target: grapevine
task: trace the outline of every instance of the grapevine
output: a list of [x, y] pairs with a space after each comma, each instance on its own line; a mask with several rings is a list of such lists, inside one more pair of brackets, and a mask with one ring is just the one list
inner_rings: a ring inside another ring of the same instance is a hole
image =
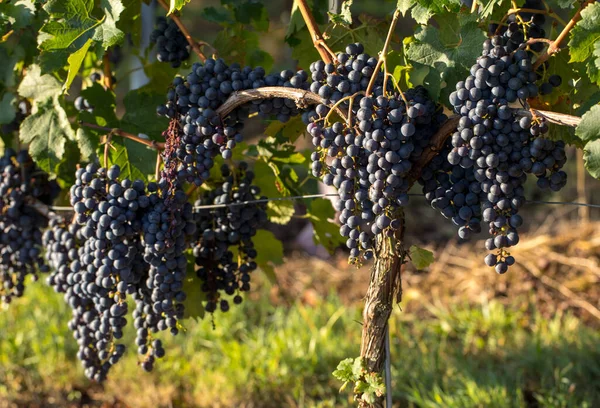
[[[307, 199], [305, 220], [312, 221], [317, 241], [335, 243], [353, 265], [373, 264], [365, 305], [359, 376], [355, 376], [355, 397], [360, 405], [381, 403], [382, 389], [368, 391], [361, 384], [382, 372], [384, 342], [394, 299], [401, 299], [401, 268], [415, 252], [406, 245], [404, 231], [410, 228], [413, 184], [418, 183], [425, 202], [456, 226], [460, 241], [486, 233], [484, 264], [502, 275], [520, 261], [510, 254], [526, 221], [520, 211], [527, 201], [530, 178], [544, 194], [557, 192], [567, 185], [568, 143], [584, 148], [587, 170], [599, 177], [597, 102], [599, 81], [596, 44], [589, 47], [600, 5], [593, 1], [579, 1], [573, 12], [552, 7], [545, 1], [527, 0], [523, 7], [467, 2], [471, 13], [458, 4], [422, 13], [423, 5], [399, 4], [385, 29], [376, 28], [377, 41], [358, 35], [370, 25], [352, 26], [346, 14], [329, 13], [332, 25], [323, 31], [305, 0], [295, 2], [315, 53], [298, 55], [294, 69], [271, 70], [273, 60], [258, 46], [258, 33], [267, 30], [265, 6], [224, 1], [222, 13], [209, 7], [202, 16], [223, 26], [213, 45], [194, 39], [179, 2], [157, 2], [167, 13], [154, 20], [154, 30], [143, 39], [127, 31], [137, 23], [139, 12], [124, 13], [118, 5], [69, 6], [61, 0], [27, 9], [29, 25], [23, 25], [12, 3], [2, 4], [0, 25], [5, 31], [0, 44], [19, 47], [8, 74], [0, 93], [6, 114], [1, 117], [4, 152], [0, 160], [0, 298], [7, 305], [23, 295], [27, 277], [47, 273], [46, 282], [62, 295], [72, 311], [68, 326], [78, 346], [77, 355], [89, 379], [103, 383], [131, 345], [137, 350], [140, 368], [150, 372], [167, 352], [160, 333], [183, 334], [187, 315], [200, 309], [214, 316], [242, 302], [256, 271], [273, 268], [261, 255], [267, 249], [258, 237], [268, 233], [268, 222], [285, 223], [296, 215], [293, 207], [276, 202], [277, 198], [314, 197], [309, 181], [336, 189], [328, 217], [314, 212]], [[127, 75], [141, 70], [150, 82], [121, 96], [123, 54], [145, 42], [151, 46], [136, 56], [142, 63]], [[398, 41], [398, 24], [408, 11], [420, 26], [413, 35]], [[286, 40], [294, 49], [300, 41], [297, 23], [291, 24]], [[125, 344], [124, 329], [129, 324], [136, 330], [134, 345]], [[266, 136], [256, 134], [256, 122], [267, 123]], [[297, 151], [299, 133], [306, 136], [305, 151]], [[190, 297], [189, 287], [198, 288], [201, 298]], [[69, 216], [56, 214], [66, 203]]]

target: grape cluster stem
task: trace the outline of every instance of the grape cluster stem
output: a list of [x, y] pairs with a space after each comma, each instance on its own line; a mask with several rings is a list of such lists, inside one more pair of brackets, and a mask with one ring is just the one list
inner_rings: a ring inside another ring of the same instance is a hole
[[554, 41], [550, 45], [547, 49], [536, 61], [533, 66], [534, 71], [542, 64], [552, 55], [560, 50], [559, 46], [566, 38], [570, 32], [576, 24], [581, 18], [581, 12], [589, 5], [595, 2], [597, 0], [586, 0], [575, 14], [571, 19], [566, 25], [562, 31]]

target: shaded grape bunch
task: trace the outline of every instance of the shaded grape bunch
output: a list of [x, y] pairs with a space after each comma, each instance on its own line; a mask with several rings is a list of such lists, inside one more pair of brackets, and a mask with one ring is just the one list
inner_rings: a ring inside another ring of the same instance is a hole
[[[514, 47], [514, 40], [506, 36], [496, 36], [484, 42], [482, 55], [472, 67], [468, 78], [457, 83], [456, 90], [450, 94], [450, 102], [461, 116], [458, 127], [451, 139], [451, 147], [445, 156], [448, 164], [438, 161], [432, 164], [422, 179], [425, 193], [432, 204], [459, 226], [459, 235], [465, 239], [471, 230], [478, 230], [477, 224], [481, 221], [488, 222], [490, 237], [486, 242], [486, 249], [497, 252], [486, 257], [486, 264], [494, 267], [498, 273], [503, 273], [515, 262], [508, 249], [519, 242], [517, 229], [523, 222], [517, 212], [525, 201], [523, 185], [529, 172], [538, 176], [538, 186], [557, 190], [566, 184], [566, 175], [561, 169], [566, 160], [563, 143], [551, 141], [540, 137], [548, 132], [548, 126], [544, 119], [539, 117], [518, 117], [509, 104], [519, 102], [526, 108], [526, 99], [538, 95], [537, 76], [533, 71], [530, 52]], [[455, 173], [453, 165], [465, 169], [464, 176], [468, 176], [469, 205], [463, 192], [457, 205], [455, 199], [456, 187], [464, 190], [464, 186], [451, 176]], [[476, 201], [474, 194], [480, 195]]]
[[48, 271], [48, 267], [44, 264], [42, 254], [42, 231], [48, 224], [47, 218], [39, 213], [34, 207], [36, 201], [40, 201], [45, 204], [50, 204], [59, 192], [58, 184], [48, 180], [48, 174], [38, 168], [32, 160], [27, 151], [23, 150], [17, 153], [8, 147], [0, 160], [0, 297], [3, 303], [10, 303], [13, 297], [22, 297], [25, 287], [25, 278], [30, 274], [33, 280], [37, 280], [39, 271], [43, 273]]
[[71, 274], [67, 279], [66, 300], [72, 308], [73, 318], [69, 326], [78, 342], [79, 348], [78, 357], [82, 362], [87, 377], [96, 381], [104, 381], [109, 370], [123, 354], [125, 346], [116, 342], [122, 338], [128, 310], [127, 295], [135, 293], [137, 284], [147, 272], [147, 267], [142, 258], [140, 236], [142, 229], [141, 215], [151, 204], [145, 190], [145, 183], [140, 180], [120, 179], [120, 170], [117, 165], [107, 169], [90, 164], [76, 171], [76, 183], [70, 189], [70, 200], [75, 212], [75, 221], [80, 225], [83, 241], [78, 250], [78, 259], [70, 264]]
[[[322, 178], [323, 182], [338, 189], [339, 199], [334, 206], [340, 213], [341, 235], [347, 238], [346, 244], [350, 251], [351, 262], [360, 262], [360, 258], [369, 259], [373, 256], [375, 237], [380, 234], [391, 234], [400, 227], [399, 210], [408, 203], [409, 172], [440, 125], [446, 118], [431, 100], [423, 86], [408, 90], [402, 96], [397, 93], [384, 93], [383, 75], [379, 74], [374, 83], [372, 96], [366, 97], [359, 92], [366, 90], [373, 74], [373, 68], [377, 61], [364, 53], [361, 44], [351, 44], [346, 48], [347, 53], [337, 54], [338, 64], [326, 64], [320, 60], [311, 65], [312, 79], [311, 90], [332, 103], [353, 96], [352, 104], [341, 102], [342, 111], [352, 110], [352, 123], [342, 122], [328, 123], [329, 106], [322, 104], [303, 115], [308, 124], [307, 129], [317, 150], [311, 154], [313, 175]], [[386, 90], [393, 91], [392, 84], [386, 84]]]
[[150, 39], [151, 43], [155, 43], [157, 47], [157, 59], [161, 62], [169, 62], [173, 68], [179, 67], [183, 61], [187, 60], [190, 56], [189, 45], [185, 37], [177, 25], [172, 19], [164, 17], [157, 17], [156, 26], [151, 34]]
[[143, 370], [152, 371], [155, 359], [164, 356], [164, 350], [160, 344], [152, 341], [151, 334], [169, 329], [172, 335], [179, 333], [179, 320], [183, 318], [184, 310], [183, 300], [187, 299], [183, 287], [187, 264], [185, 252], [196, 229], [193, 217], [191, 204], [187, 202], [187, 196], [181, 189], [167, 190], [166, 182], [162, 181], [158, 184], [152, 183], [148, 185], [149, 197], [149, 206], [141, 221], [143, 228], [143, 259], [150, 266], [147, 279], [141, 282], [134, 298], [136, 302], [135, 319], [134, 325], [137, 331], [136, 342], [139, 354], [144, 355]]
[[[249, 205], [236, 205], [210, 210], [201, 210], [197, 216], [198, 238], [193, 250], [197, 267], [197, 275], [201, 282], [201, 290], [207, 294], [205, 310], [211, 313], [219, 309], [224, 312], [229, 310], [230, 304], [224, 295], [233, 296], [234, 305], [242, 302], [242, 293], [250, 290], [251, 273], [258, 267], [255, 261], [257, 254], [253, 241], [255, 234], [267, 221], [266, 204], [258, 203]], [[254, 175], [245, 162], [240, 162], [237, 168], [232, 170], [226, 164], [221, 167], [222, 182], [213, 190], [209, 191], [195, 205], [232, 204], [260, 199], [260, 189], [252, 183]]]
[[226, 159], [231, 159], [235, 146], [243, 140], [242, 134], [243, 122], [250, 113], [258, 113], [261, 118], [275, 118], [283, 123], [302, 112], [291, 99], [275, 98], [255, 101], [235, 110], [225, 118], [220, 118], [216, 111], [235, 91], [260, 88], [268, 86], [279, 86], [308, 89], [308, 74], [304, 71], [293, 72], [289, 70], [282, 71], [279, 75], [267, 75], [262, 67], [253, 68], [247, 67], [242, 68], [237, 64], [228, 65], [221, 59], [214, 60], [209, 58], [204, 64], [198, 63], [193, 64], [192, 70], [185, 78], [179, 77], [175, 78], [167, 95], [167, 104], [157, 107], [157, 113], [178, 120], [181, 125], [182, 134], [178, 141], [166, 141], [175, 145], [173, 150], [164, 152], [165, 168], [173, 168], [172, 174], [162, 174], [170, 181], [177, 180], [201, 185], [208, 177], [216, 156], [220, 154]]

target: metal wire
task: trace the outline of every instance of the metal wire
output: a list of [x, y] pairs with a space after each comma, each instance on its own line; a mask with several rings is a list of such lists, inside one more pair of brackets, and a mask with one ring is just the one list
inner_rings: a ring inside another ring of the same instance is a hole
[[[332, 197], [338, 197], [338, 193], [328, 193], [324, 194], [316, 194], [295, 196], [267, 198], [263, 199], [245, 201], [236, 203], [218, 204], [194, 206], [194, 210], [197, 212], [204, 210], [208, 210], [225, 208], [239, 206], [250, 205], [270, 202], [283, 201], [293, 201], [297, 200], [321, 198]], [[526, 200], [526, 204], [566, 205], [587, 207], [594, 208], [600, 208], [600, 204], [592, 204], [576, 202], [546, 201], [536, 200]], [[50, 206], [49, 208], [54, 211], [73, 211], [73, 208], [69, 206]], [[410, 193], [409, 196], [418, 197], [423, 197], [423, 195], [421, 194]]]

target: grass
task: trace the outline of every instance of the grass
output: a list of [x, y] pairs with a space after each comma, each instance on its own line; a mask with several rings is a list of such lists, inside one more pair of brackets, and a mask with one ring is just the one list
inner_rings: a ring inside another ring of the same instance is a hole
[[[320, 298], [311, 307], [298, 302], [286, 307], [272, 305], [268, 300], [268, 288], [262, 289], [257, 300], [247, 302], [225, 314], [217, 314], [213, 325], [211, 319], [185, 321], [187, 333], [165, 339], [167, 354], [150, 375], [142, 371], [133, 350], [114, 368], [108, 381], [102, 386], [87, 382], [75, 357], [75, 342], [66, 328], [70, 313], [60, 296], [42, 284], [29, 284], [25, 296], [0, 313], [0, 406], [108, 406], [155, 407], [327, 407], [352, 405], [351, 397], [347, 392], [338, 394], [340, 384], [330, 375], [340, 360], [358, 355], [360, 341], [360, 307], [344, 304], [333, 294]], [[440, 407], [600, 407], [600, 332], [584, 325], [574, 315], [558, 313], [548, 321], [526, 308], [507, 308], [498, 302], [441, 306], [414, 299], [403, 303], [404, 311], [396, 310], [391, 321], [393, 394], [397, 406]], [[133, 344], [133, 333], [126, 333], [125, 344]], [[425, 308], [427, 313], [412, 311]]]

